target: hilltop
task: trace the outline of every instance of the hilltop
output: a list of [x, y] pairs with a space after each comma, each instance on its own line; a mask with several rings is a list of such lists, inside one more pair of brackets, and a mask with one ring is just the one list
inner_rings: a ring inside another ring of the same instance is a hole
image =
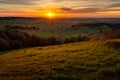
[[120, 39], [114, 39], [112, 40], [97, 41], [93, 41], [79, 42], [66, 44], [53, 46], [39, 47], [22, 49], [5, 52], [0, 53], [0, 80], [119, 80], [120, 78], [120, 53], [119, 55], [120, 48], [119, 43], [120, 45]]

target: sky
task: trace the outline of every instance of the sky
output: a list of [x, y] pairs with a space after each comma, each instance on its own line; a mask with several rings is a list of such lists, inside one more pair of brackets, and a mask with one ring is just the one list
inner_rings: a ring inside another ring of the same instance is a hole
[[49, 12], [53, 12], [58, 15], [56, 16], [58, 17], [120, 17], [120, 0], [0, 0], [0, 16], [14, 16], [31, 17], [44, 17], [43, 13], [44, 14]]

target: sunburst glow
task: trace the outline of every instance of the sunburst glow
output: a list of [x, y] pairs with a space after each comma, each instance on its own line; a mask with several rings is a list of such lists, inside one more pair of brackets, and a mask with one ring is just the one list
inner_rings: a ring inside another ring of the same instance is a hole
[[[57, 18], [63, 18], [80, 17], [120, 17], [120, 0], [0, 0], [0, 16], [13, 16], [17, 17], [15, 16], [30, 17], [37, 17], [54, 18], [52, 19]], [[14, 8], [15, 7], [17, 8]]]
[[46, 14], [45, 12], [45, 17], [50, 18], [55, 18], [56, 17], [56, 13], [52, 12], [47, 12]]

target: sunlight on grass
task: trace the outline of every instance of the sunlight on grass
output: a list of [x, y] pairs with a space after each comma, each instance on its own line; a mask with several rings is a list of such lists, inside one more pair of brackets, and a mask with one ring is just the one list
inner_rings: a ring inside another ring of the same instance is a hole
[[104, 41], [97, 41], [93, 42], [87, 41], [89, 42], [73, 43], [61, 45], [44, 47], [28, 48], [26, 49], [16, 50], [4, 53], [5, 54], [0, 55], [0, 79], [3, 80], [7, 80], [7, 79], [11, 80], [15, 79], [16, 80], [34, 80], [32, 79], [39, 80], [39, 79], [46, 80], [59, 80], [57, 79], [64, 80], [89, 80], [119, 80], [120, 68], [120, 58], [119, 49], [109, 48], [108, 47], [104, 45]]

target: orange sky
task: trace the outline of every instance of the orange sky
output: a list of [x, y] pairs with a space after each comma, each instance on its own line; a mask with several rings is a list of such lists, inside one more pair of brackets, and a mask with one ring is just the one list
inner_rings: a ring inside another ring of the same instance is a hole
[[44, 13], [45, 14], [51, 12], [55, 14], [56, 17], [120, 17], [120, 0], [86, 0], [88, 1], [84, 0], [0, 0], [0, 16], [20, 16], [25, 17], [23, 16], [28, 17], [45, 17]]

